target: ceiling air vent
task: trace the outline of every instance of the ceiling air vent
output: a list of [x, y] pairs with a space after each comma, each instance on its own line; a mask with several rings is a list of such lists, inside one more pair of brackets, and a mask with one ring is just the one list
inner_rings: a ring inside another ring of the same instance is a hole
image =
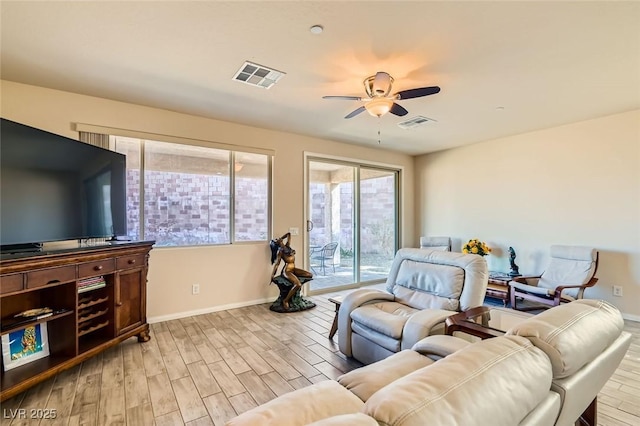
[[427, 117], [421, 116], [416, 116], [414, 117], [409, 119], [398, 123], [398, 126], [404, 129], [410, 129], [415, 128], [424, 124], [430, 121], [434, 121], [435, 122], [436, 120]]
[[242, 65], [233, 78], [233, 80], [239, 81], [250, 85], [266, 89], [268, 89], [280, 80], [286, 73], [265, 67], [261, 65], [255, 64], [247, 61]]

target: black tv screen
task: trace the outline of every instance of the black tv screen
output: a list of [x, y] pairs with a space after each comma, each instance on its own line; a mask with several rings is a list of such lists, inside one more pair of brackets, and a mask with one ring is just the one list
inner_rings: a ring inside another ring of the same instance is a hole
[[126, 223], [126, 164], [124, 155], [1, 118], [0, 128], [0, 243], [5, 251], [12, 246], [66, 240], [123, 236], [127, 234]]

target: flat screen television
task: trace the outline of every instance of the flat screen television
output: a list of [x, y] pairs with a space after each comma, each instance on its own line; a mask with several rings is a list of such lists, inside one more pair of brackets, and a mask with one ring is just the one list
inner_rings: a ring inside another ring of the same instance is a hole
[[126, 208], [126, 157], [118, 153], [5, 119], [0, 121], [0, 243], [3, 253], [39, 247], [44, 242], [123, 236], [127, 235]]

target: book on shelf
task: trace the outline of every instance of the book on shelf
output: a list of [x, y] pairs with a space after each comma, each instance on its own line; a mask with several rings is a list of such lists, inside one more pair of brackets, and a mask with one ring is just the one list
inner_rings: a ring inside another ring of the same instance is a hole
[[78, 289], [78, 293], [81, 293], [92, 290], [105, 287], [106, 286], [106, 282], [103, 276], [94, 277], [86, 279], [79, 281], [77, 285]]
[[106, 283], [104, 276], [96, 276], [98, 277], [94, 277], [85, 279], [78, 281], [78, 287], [81, 287], [90, 285], [98, 283]]
[[106, 283], [104, 282], [100, 283], [98, 283], [86, 286], [79, 287], [78, 289], [78, 293], [82, 293], [93, 290], [106, 287]]
[[53, 310], [49, 308], [41, 308], [49, 310], [47, 312], [43, 312], [36, 315], [26, 316], [28, 315], [16, 315], [12, 318], [6, 318], [1, 321], [0, 330], [4, 331], [10, 329], [23, 325], [25, 325], [50, 317], [54, 315], [58, 315], [70, 311], [67, 309], [59, 309]]
[[514, 278], [507, 273], [494, 271], [489, 271], [489, 278], [492, 279], [498, 279], [503, 280], [510, 279]]
[[20, 317], [29, 318], [40, 316], [40, 315], [52, 313], [54, 311], [50, 308], [48, 307], [45, 307], [41, 308], [37, 308], [29, 309], [27, 310], [14, 315], [14, 318]]

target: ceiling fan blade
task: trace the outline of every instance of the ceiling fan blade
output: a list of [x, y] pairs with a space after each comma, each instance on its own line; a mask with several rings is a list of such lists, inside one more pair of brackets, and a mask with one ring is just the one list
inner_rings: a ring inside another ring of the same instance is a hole
[[365, 107], [363, 106], [360, 107], [350, 113], [346, 116], [343, 118], [347, 119], [351, 118], [359, 114], [365, 110]]
[[396, 92], [397, 99], [408, 99], [426, 96], [435, 94], [441, 91], [438, 86], [434, 86], [430, 87], [417, 88]]
[[408, 114], [408, 111], [403, 107], [396, 103], [394, 103], [389, 111], [391, 113], [397, 116], [403, 116]]
[[362, 100], [362, 98], [361, 97], [353, 96], [323, 96], [323, 99], [332, 99], [351, 100]]

